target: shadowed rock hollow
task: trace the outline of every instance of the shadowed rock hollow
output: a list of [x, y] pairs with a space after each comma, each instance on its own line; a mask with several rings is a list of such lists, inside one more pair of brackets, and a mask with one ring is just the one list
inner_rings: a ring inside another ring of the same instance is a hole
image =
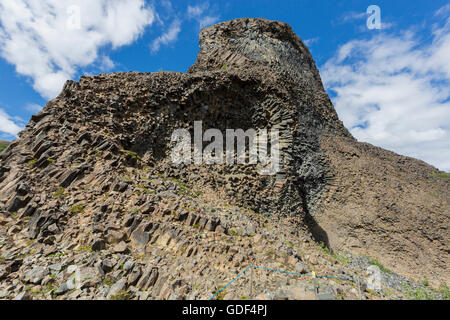
[[[399, 155], [355, 140], [343, 125], [322, 85], [319, 73], [307, 48], [287, 24], [263, 19], [236, 19], [203, 29], [200, 34], [200, 50], [196, 61], [186, 74], [175, 72], [141, 73], [135, 72], [104, 74], [66, 82], [62, 93], [31, 119], [19, 136], [1, 155], [0, 178], [1, 230], [4, 237], [1, 278], [12, 280], [20, 276], [22, 282], [39, 285], [53, 283], [59, 296], [71, 291], [63, 286], [72, 275], [62, 270], [57, 279], [50, 281], [44, 271], [40, 280], [24, 274], [39, 265], [46, 270], [46, 256], [52, 255], [52, 263], [75, 264], [79, 273], [93, 273], [98, 281], [79, 284], [78, 297], [110, 297], [121, 290], [130, 290], [137, 298], [200, 298], [248, 263], [267, 265], [280, 261], [271, 252], [288, 252], [281, 260], [287, 265], [331, 271], [332, 263], [309, 264], [308, 258], [315, 255], [316, 246], [311, 239], [323, 242], [335, 251], [344, 250], [376, 258], [388, 268], [419, 281], [426, 276], [433, 285], [448, 281], [449, 180], [433, 176], [437, 169], [421, 161]], [[193, 135], [193, 122], [203, 120], [203, 129], [280, 129], [282, 171], [273, 176], [261, 176], [254, 165], [173, 165], [170, 158], [171, 136], [174, 129], [187, 128]], [[107, 276], [114, 278], [117, 285], [114, 289], [101, 281]], [[133, 261], [130, 269], [124, 270], [118, 267], [127, 261]], [[143, 257], [143, 262], [135, 261], [136, 256]], [[95, 288], [86, 294], [85, 287]], [[16, 258], [28, 254], [30, 259]], [[294, 252], [287, 242], [297, 247]], [[186, 269], [193, 275], [185, 277]], [[62, 259], [55, 254], [64, 252]]]

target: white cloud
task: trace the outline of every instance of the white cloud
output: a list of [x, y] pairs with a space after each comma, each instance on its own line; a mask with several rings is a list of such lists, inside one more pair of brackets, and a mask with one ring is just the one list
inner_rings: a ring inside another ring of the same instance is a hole
[[209, 9], [209, 2], [205, 2], [194, 6], [188, 6], [187, 15], [189, 19], [194, 19], [199, 23], [199, 27], [202, 28], [213, 24], [219, 20], [219, 16], [215, 15], [207, 14], [207, 10]]
[[367, 41], [359, 40], [350, 41], [339, 48], [335, 56], [325, 63], [321, 69], [321, 73], [326, 89], [334, 93], [333, 102], [340, 117], [356, 138], [394, 151], [406, 155], [416, 157], [434, 165], [443, 170], [450, 170], [450, 61], [449, 57], [450, 47], [450, 18], [444, 25], [434, 30], [432, 44], [422, 45], [419, 36], [410, 30], [401, 35], [377, 34]]
[[351, 21], [353, 21], [367, 18], [367, 13], [365, 12], [356, 12], [352, 11], [346, 13], [340, 17], [339, 22], [344, 23]]
[[314, 37], [316, 38], [307, 39], [303, 40], [303, 42], [307, 47], [308, 45], [308, 47], [313, 45], [314, 43], [318, 42], [319, 38], [320, 37]]
[[204, 16], [199, 20], [199, 24], [200, 28], [203, 28], [213, 24], [219, 20], [219, 17], [217, 16]]
[[108, 71], [114, 68], [115, 67], [115, 63], [109, 58], [111, 57], [106, 56], [102, 56], [100, 63], [100, 70], [104, 72]]
[[34, 103], [30, 103], [25, 106], [25, 108], [26, 110], [31, 112], [34, 113], [38, 113], [43, 107], [40, 105]]
[[162, 44], [167, 45], [176, 41], [178, 37], [178, 35], [181, 30], [181, 22], [179, 19], [175, 18], [166, 32], [154, 40], [151, 45], [151, 50], [153, 53], [158, 52]]
[[101, 46], [110, 45], [115, 48], [132, 43], [143, 33], [144, 29], [154, 21], [154, 10], [145, 4], [145, 0], [38, 0], [1, 0], [0, 5], [0, 55], [10, 63], [15, 65], [17, 72], [32, 79], [34, 89], [46, 98], [53, 98], [59, 93], [65, 81], [73, 77], [79, 69], [95, 62], [98, 58], [98, 50]]
[[448, 4], [444, 6], [437, 10], [435, 13], [436, 16], [441, 16], [448, 15], [450, 12], [450, 4]]
[[8, 135], [15, 137], [20, 130], [22, 130], [22, 129], [19, 125], [14, 122], [15, 119], [9, 115], [2, 109], [0, 109], [0, 132], [6, 133]]
[[193, 6], [188, 5], [188, 18], [196, 18], [200, 17], [203, 13], [204, 11], [208, 9], [209, 5], [208, 3], [204, 3], [199, 5]]

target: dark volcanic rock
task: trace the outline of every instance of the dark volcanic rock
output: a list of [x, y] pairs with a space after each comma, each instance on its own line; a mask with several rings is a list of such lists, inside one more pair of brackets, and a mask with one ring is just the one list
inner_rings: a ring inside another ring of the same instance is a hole
[[[311, 240], [322, 242], [333, 250], [344, 249], [376, 258], [391, 269], [422, 281], [425, 274], [432, 284], [448, 280], [449, 180], [429, 177], [436, 169], [420, 161], [395, 154], [355, 140], [340, 121], [322, 85], [319, 73], [307, 48], [287, 24], [263, 19], [237, 19], [202, 29], [197, 60], [187, 73], [171, 72], [143, 73], [135, 72], [104, 74], [67, 81], [61, 93], [33, 117], [19, 136], [0, 156], [0, 277], [0, 293], [6, 290], [11, 298], [19, 295], [23, 286], [18, 285], [17, 271], [29, 272], [38, 266], [57, 264], [62, 267], [50, 275], [43, 271], [33, 282], [53, 289], [40, 290], [51, 297], [55, 294], [74, 299], [115, 298], [204, 299], [249, 264], [306, 272], [311, 266], [325, 274], [332, 274], [340, 262]], [[203, 131], [213, 128], [225, 133], [227, 129], [278, 129], [280, 133], [281, 170], [274, 175], [260, 175], [256, 165], [176, 165], [171, 161], [172, 134], [175, 129], [187, 129], [193, 137], [194, 123], [203, 120]], [[277, 292], [284, 298], [289, 291], [285, 280], [260, 273], [255, 283], [255, 290]], [[334, 284], [347, 298], [357, 298], [350, 284]], [[237, 292], [229, 292], [227, 298], [240, 298]]]

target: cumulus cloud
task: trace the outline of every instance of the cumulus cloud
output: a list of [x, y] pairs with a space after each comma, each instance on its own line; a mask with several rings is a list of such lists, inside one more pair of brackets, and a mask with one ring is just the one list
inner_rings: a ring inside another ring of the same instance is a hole
[[172, 22], [167, 31], [153, 41], [151, 45], [151, 50], [153, 53], [158, 52], [162, 44], [167, 45], [176, 41], [181, 30], [181, 22], [179, 19], [175, 18]]
[[203, 28], [213, 24], [219, 20], [219, 16], [208, 13], [207, 12], [209, 8], [209, 2], [205, 2], [194, 6], [188, 6], [187, 15], [189, 19], [195, 19], [198, 23], [200, 28]]
[[14, 118], [6, 113], [3, 109], [0, 109], [0, 131], [10, 136], [15, 137], [20, 130], [22, 130], [22, 126], [21, 128], [18, 124], [17, 125]]
[[450, 60], [448, 54], [450, 50], [450, 18], [431, 32], [432, 40], [430, 44], [423, 44], [419, 35], [411, 30], [399, 35], [378, 33], [368, 40], [353, 40], [341, 46], [335, 55], [320, 68], [325, 87], [331, 94], [333, 102], [340, 117], [356, 138], [394, 151], [406, 155], [418, 158], [434, 165], [443, 170], [450, 171]]
[[[0, 5], [0, 55], [15, 67], [17, 72], [32, 79], [34, 89], [46, 98], [54, 98], [60, 91], [65, 81], [73, 77], [79, 69], [97, 61], [99, 48], [108, 45], [115, 48], [132, 43], [142, 34], [146, 26], [152, 24], [155, 14], [153, 8], [146, 5], [144, 0], [38, 0], [1, 0]], [[111, 66], [111, 61], [103, 56], [103, 67]]]
[[[34, 113], [38, 113], [40, 110], [41, 112], [42, 106], [34, 103], [30, 103], [25, 106], [25, 108], [26, 110], [31, 112]], [[0, 129], [1, 131], [1, 127]]]

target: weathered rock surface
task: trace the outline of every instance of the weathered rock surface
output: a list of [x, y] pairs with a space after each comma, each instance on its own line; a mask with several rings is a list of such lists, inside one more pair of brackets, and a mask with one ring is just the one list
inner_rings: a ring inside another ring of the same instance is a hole
[[[318, 71], [308, 50], [287, 24], [261, 19], [236, 19], [201, 30], [199, 58], [186, 74], [176, 72], [103, 74], [67, 82], [61, 94], [33, 117], [19, 136], [0, 155], [0, 298], [11, 299], [207, 299], [249, 264], [295, 272], [350, 277], [367, 267], [356, 258], [343, 257], [317, 245], [321, 240], [337, 253], [341, 249], [378, 259], [390, 269], [418, 281], [427, 278], [434, 287], [449, 280], [448, 267], [449, 179], [429, 177], [436, 169], [420, 161], [402, 156], [356, 141], [339, 120], [330, 100], [323, 88]], [[170, 160], [171, 136], [174, 129], [185, 128], [192, 132], [194, 120], [203, 120], [203, 129], [276, 128], [280, 130], [282, 170], [273, 176], [261, 176], [254, 165], [174, 165]], [[289, 279], [283, 274], [255, 270], [252, 298], [269, 299], [358, 299], [384, 299], [389, 297], [366, 289], [356, 290], [354, 281], [336, 281], [298, 276]], [[237, 286], [231, 286], [219, 296], [225, 299], [249, 298], [250, 277], [246, 274]], [[384, 284], [396, 298], [405, 297], [399, 282], [418, 289], [418, 283], [392, 276]]]

